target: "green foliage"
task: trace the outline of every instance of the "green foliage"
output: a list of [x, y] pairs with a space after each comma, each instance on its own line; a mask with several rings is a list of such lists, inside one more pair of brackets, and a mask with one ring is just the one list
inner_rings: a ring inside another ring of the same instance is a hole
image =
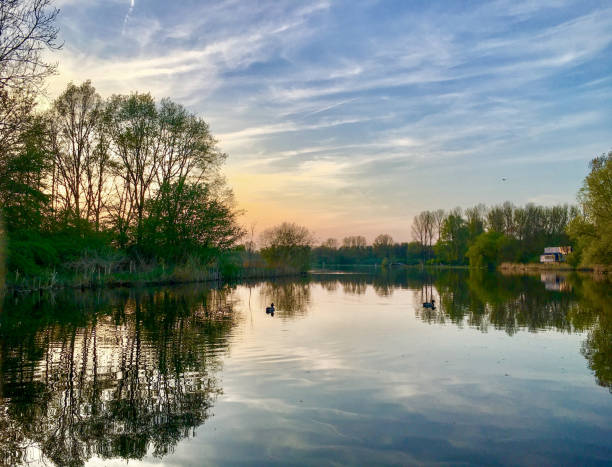
[[452, 213], [444, 220], [440, 235], [440, 239], [435, 246], [436, 257], [442, 262], [446, 264], [464, 264], [470, 236], [470, 231], [464, 220], [460, 215]]
[[470, 267], [483, 267], [492, 269], [500, 262], [500, 251], [507, 238], [502, 234], [495, 232], [487, 232], [478, 236], [475, 241], [470, 247], [467, 252], [467, 256], [469, 260]]
[[313, 241], [312, 235], [308, 229], [293, 223], [286, 222], [266, 230], [262, 233], [261, 240], [262, 245], [261, 254], [270, 266], [277, 268], [289, 268], [298, 271], [304, 272], [308, 270], [310, 266], [310, 254]]
[[161, 186], [155, 198], [148, 201], [146, 208], [146, 216], [143, 223], [143, 238], [141, 242], [142, 251], [152, 257], [161, 257], [176, 261], [181, 260], [190, 255], [197, 255], [204, 259], [232, 247], [244, 234], [243, 229], [237, 224], [236, 213], [230, 204], [231, 199], [225, 199], [210, 185], [179, 182], [171, 184]]
[[27, 123], [27, 127], [19, 137], [19, 144], [15, 145], [15, 151], [3, 153], [0, 163], [0, 203], [6, 224], [6, 229], [10, 232], [38, 229], [44, 224], [49, 213], [49, 197], [44, 193], [45, 187], [43, 181], [47, 175], [50, 164], [50, 156], [43, 148], [44, 130], [44, 124], [41, 119], [33, 118]]
[[567, 230], [570, 236], [575, 243], [577, 251], [574, 261], [579, 261], [583, 265], [606, 264], [612, 264], [612, 151], [592, 160], [590, 165], [592, 170], [585, 179], [579, 194], [579, 198], [583, 209], [583, 215], [575, 218], [569, 225]]
[[376, 237], [372, 245], [373, 251], [376, 256], [385, 260], [389, 261], [393, 254], [393, 239], [390, 235], [386, 234], [381, 234]]

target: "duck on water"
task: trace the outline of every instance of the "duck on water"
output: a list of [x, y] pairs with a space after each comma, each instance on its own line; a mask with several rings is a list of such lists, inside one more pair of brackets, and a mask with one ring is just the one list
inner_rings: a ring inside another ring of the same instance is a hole
[[426, 308], [435, 309], [435, 299], [433, 298], [432, 297], [431, 301], [425, 302], [423, 302], [423, 307]]
[[275, 312], [275, 308], [274, 303], [271, 303], [271, 306], [267, 307], [266, 308], [266, 313], [273, 313]]

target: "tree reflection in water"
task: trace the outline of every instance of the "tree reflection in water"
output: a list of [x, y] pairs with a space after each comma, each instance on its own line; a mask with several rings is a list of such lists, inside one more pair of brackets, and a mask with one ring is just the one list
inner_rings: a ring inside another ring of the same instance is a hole
[[[612, 284], [587, 275], [550, 273], [534, 275], [524, 275], [491, 273], [483, 270], [398, 268], [386, 268], [378, 271], [338, 274], [315, 273], [312, 280], [328, 291], [334, 292], [339, 284], [345, 294], [365, 294], [370, 286], [379, 297], [390, 296], [397, 288], [414, 290], [415, 314], [425, 322], [443, 324], [450, 322], [460, 327], [469, 326], [487, 332], [491, 328], [513, 335], [522, 330], [532, 332], [553, 329], [559, 332], [588, 332], [587, 337], [580, 352], [586, 357], [598, 383], [612, 391]], [[299, 302], [299, 296], [309, 297], [309, 291], [304, 289], [306, 282], [302, 281], [297, 289], [300, 293], [295, 294], [296, 287], [285, 284], [276, 288], [270, 283], [266, 289], [266, 297], [274, 297], [274, 290], [283, 290], [278, 296], [293, 297], [287, 302]], [[432, 299], [436, 298], [436, 308], [423, 308], [422, 303]]]
[[[228, 289], [210, 290], [192, 287], [146, 291], [65, 292], [59, 295], [8, 297], [0, 319], [0, 464], [15, 465], [42, 458], [59, 465], [81, 465], [91, 457], [139, 459], [148, 454], [163, 456], [207, 420], [221, 387], [218, 377], [221, 367], [220, 356], [226, 352], [236, 319], [232, 309], [232, 294]], [[370, 286], [379, 297], [389, 296], [397, 288], [414, 290], [415, 314], [425, 322], [471, 326], [486, 332], [494, 328], [512, 335], [522, 330], [536, 332], [543, 329], [587, 333], [581, 349], [598, 383], [612, 391], [612, 289], [609, 284], [573, 274], [566, 277], [506, 276], [479, 271], [390, 269], [374, 274], [316, 275], [309, 279], [264, 282], [258, 285], [262, 303], [275, 302], [278, 315], [286, 320], [305, 316], [311, 308], [312, 287], [319, 285], [330, 293], [365, 294]], [[423, 309], [422, 302], [433, 293], [437, 309]]]
[[276, 315], [283, 318], [293, 318], [305, 315], [308, 311], [311, 301], [310, 284], [310, 280], [305, 278], [299, 279], [284, 278], [279, 280], [261, 283], [260, 292], [263, 304], [275, 303]]
[[234, 324], [232, 309], [225, 290], [189, 289], [152, 292], [128, 292], [72, 293], [46, 297], [20, 297], [13, 299], [0, 316], [0, 372], [0, 464], [17, 465], [37, 456], [59, 465], [82, 465], [89, 457], [139, 459], [149, 452], [159, 457], [171, 451], [178, 441], [188, 436], [208, 418], [214, 399], [222, 391], [216, 376], [220, 368], [219, 354], [227, 349], [227, 337]]
[[581, 285], [583, 300], [582, 304], [587, 310], [585, 314], [596, 315], [596, 323], [590, 330], [581, 350], [582, 354], [586, 357], [589, 363], [589, 367], [594, 373], [598, 384], [609, 389], [612, 394], [612, 288], [610, 284], [604, 282], [584, 281]]
[[[494, 274], [476, 270], [467, 272], [439, 271], [433, 276], [424, 276], [423, 282], [410, 286], [415, 289], [415, 313], [424, 321], [430, 323], [442, 323], [450, 321], [458, 326], [468, 325], [486, 332], [492, 327], [512, 335], [521, 330], [535, 331], [553, 329], [559, 332], [587, 332], [587, 337], [582, 346], [581, 353], [587, 358], [589, 367], [594, 373], [598, 384], [612, 390], [612, 285], [608, 282], [595, 280], [591, 277], [573, 274], [563, 277]], [[422, 308], [420, 304], [424, 289], [433, 286], [439, 299], [439, 305], [435, 310]]]

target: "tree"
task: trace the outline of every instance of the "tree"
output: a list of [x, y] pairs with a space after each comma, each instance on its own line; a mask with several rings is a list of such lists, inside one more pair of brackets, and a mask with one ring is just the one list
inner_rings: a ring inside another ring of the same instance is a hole
[[386, 234], [379, 234], [375, 239], [372, 245], [375, 255], [379, 258], [385, 258], [389, 259], [392, 255], [392, 249], [394, 244], [393, 239], [390, 235]]
[[54, 72], [55, 67], [44, 60], [43, 53], [45, 49], [58, 49], [57, 37], [58, 31], [54, 24], [58, 10], [50, 6], [52, 0], [1, 0], [0, 5], [0, 163], [13, 155], [21, 141], [21, 134], [28, 129], [28, 123], [32, 118], [36, 100], [36, 90], [45, 78]]
[[582, 207], [583, 214], [574, 218], [568, 226], [568, 233], [576, 243], [583, 264], [612, 264], [612, 151], [593, 159], [590, 164], [590, 173], [586, 176], [578, 197]]
[[470, 247], [467, 252], [469, 260], [470, 267], [483, 267], [491, 269], [495, 268], [502, 258], [500, 253], [503, 249], [506, 242], [506, 238], [504, 235], [497, 232], [486, 232], [478, 236], [475, 241]]
[[351, 236], [343, 238], [342, 246], [345, 248], [365, 248], [367, 244], [365, 237], [361, 236]]
[[0, 164], [6, 163], [10, 158], [23, 149], [23, 141], [22, 136], [29, 128], [34, 117], [35, 99], [35, 95], [32, 90], [28, 89], [10, 92], [4, 91], [0, 91]]
[[502, 206], [492, 206], [488, 211], [486, 215], [486, 223], [488, 231], [492, 231], [501, 233], [505, 233], [505, 221], [504, 210]]
[[237, 212], [233, 209], [231, 194], [223, 187], [205, 184], [178, 183], [161, 185], [156, 196], [148, 201], [146, 208], [147, 216], [144, 223], [142, 248], [153, 257], [162, 257], [172, 260], [183, 260], [192, 255], [207, 259], [234, 246], [238, 240], [244, 236], [245, 232], [237, 223]]
[[261, 236], [261, 254], [271, 266], [279, 268], [289, 268], [300, 271], [307, 271], [310, 265], [310, 252], [311, 248], [314, 243], [314, 239], [310, 231], [305, 227], [292, 223], [285, 222], [277, 226], [265, 230]]
[[182, 180], [188, 180], [193, 183], [198, 183], [202, 181], [210, 181], [216, 175], [216, 171], [225, 160], [227, 156], [219, 151], [216, 145], [216, 141], [210, 133], [208, 124], [201, 118], [188, 112], [182, 105], [175, 103], [168, 99], [163, 99], [158, 107], [159, 138], [161, 142], [159, 164], [159, 169], [157, 173], [157, 182], [159, 186]]
[[430, 211], [423, 211], [413, 218], [412, 233], [413, 239], [425, 247], [427, 247], [423, 252], [428, 251], [431, 257], [431, 248], [433, 244], [433, 239], [435, 235], [435, 225], [436, 227], [435, 215]]
[[469, 230], [464, 219], [461, 217], [461, 208], [456, 208], [448, 215], [444, 221], [441, 232], [440, 240], [436, 246], [436, 251], [438, 256], [444, 263], [451, 264], [460, 264], [464, 263], [469, 241]]
[[465, 213], [466, 215], [466, 223], [469, 233], [469, 238], [472, 243], [480, 234], [484, 232], [484, 219], [486, 208], [483, 204], [479, 204], [471, 208], [466, 209]]
[[58, 30], [54, 24], [59, 10], [51, 6], [52, 0], [1, 0], [0, 5], [0, 93], [18, 89], [22, 89], [38, 84], [46, 77], [55, 72], [55, 66], [46, 62], [42, 54], [45, 49], [57, 49], [61, 47], [57, 41]]
[[323, 242], [322, 242], [321, 246], [325, 248], [332, 249], [337, 249], [338, 247], [338, 240], [334, 238], [328, 238], [328, 239]]
[[45, 192], [46, 190], [45, 181], [48, 176], [50, 164], [50, 157], [44, 146], [44, 140], [46, 129], [43, 119], [34, 117], [27, 121], [28, 128], [20, 134], [19, 143], [15, 148], [15, 152], [4, 156], [0, 165], [0, 204], [8, 233], [40, 230], [44, 221], [44, 217], [48, 210], [48, 203], [49, 199]]
[[118, 231], [122, 243], [128, 243], [131, 229], [135, 230], [134, 241], [137, 246], [141, 244], [143, 232], [143, 222], [145, 214], [145, 204], [149, 196], [152, 185], [156, 178], [160, 163], [159, 148], [161, 144], [158, 128], [157, 111], [154, 100], [150, 94], [134, 93], [128, 96], [113, 95], [108, 103], [105, 115], [105, 121], [111, 143], [112, 150], [118, 161], [115, 175], [122, 183], [115, 186], [116, 203], [113, 214], [115, 227]]
[[158, 106], [150, 94], [134, 93], [128, 96], [113, 95], [106, 106], [104, 123], [112, 153], [117, 162], [113, 173], [120, 182], [115, 184], [115, 202], [112, 208], [112, 216], [122, 245], [131, 244], [140, 246], [142, 242], [145, 207], [149, 199], [160, 194], [160, 187], [186, 183], [193, 184], [217, 184], [219, 180], [218, 169], [227, 156], [216, 149], [216, 142], [209, 132], [207, 124], [200, 118], [188, 112], [181, 106], [164, 98]]
[[442, 232], [442, 228], [446, 215], [445, 211], [442, 209], [437, 209], [437, 210], [433, 212], [436, 234], [437, 236], [436, 241], [439, 241]]
[[52, 133], [52, 147], [55, 154], [53, 172], [53, 197], [56, 209], [72, 215], [78, 220], [84, 219], [95, 224], [97, 231], [100, 225], [100, 218], [106, 195], [105, 191], [108, 176], [109, 156], [107, 139], [102, 126], [103, 103], [89, 80], [77, 86], [70, 82], [65, 91], [54, 101], [49, 119], [54, 126]]

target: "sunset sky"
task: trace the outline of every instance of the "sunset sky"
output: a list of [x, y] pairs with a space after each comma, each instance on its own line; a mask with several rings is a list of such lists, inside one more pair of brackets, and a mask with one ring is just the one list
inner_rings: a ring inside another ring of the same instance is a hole
[[69, 81], [91, 79], [101, 96], [139, 91], [174, 99], [206, 119], [222, 148], [229, 156], [225, 171], [240, 208], [246, 209], [243, 224], [257, 223], [257, 231], [287, 219], [310, 227], [320, 239], [360, 234], [371, 240], [378, 233], [389, 233], [397, 240], [409, 240], [412, 216], [422, 210], [512, 201], [517, 204], [573, 202], [592, 157], [612, 149], [612, 3], [605, 1], [567, 0], [460, 2], [384, 1], [275, 1], [57, 0], [63, 50], [52, 54], [60, 73], [49, 81], [49, 97], [55, 97]]

